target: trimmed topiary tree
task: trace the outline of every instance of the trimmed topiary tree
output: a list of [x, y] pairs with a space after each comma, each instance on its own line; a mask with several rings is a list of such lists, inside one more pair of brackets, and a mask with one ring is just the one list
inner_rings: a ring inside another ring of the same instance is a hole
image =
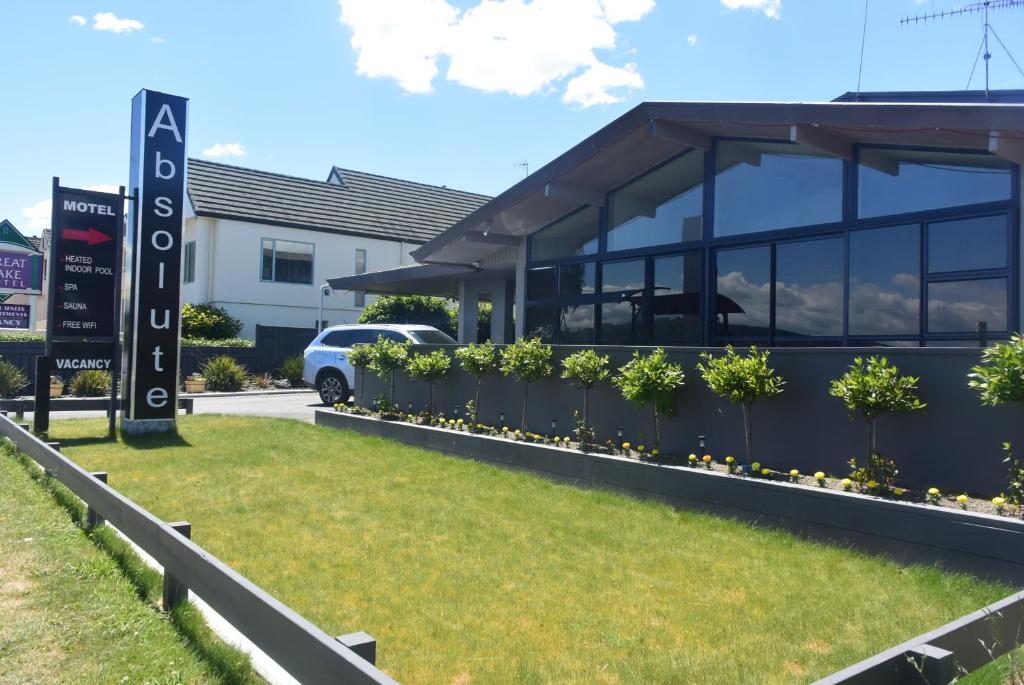
[[406, 369], [412, 379], [424, 381], [428, 384], [429, 396], [427, 411], [431, 417], [434, 413], [434, 398], [435, 384], [447, 376], [451, 366], [451, 359], [445, 350], [438, 349], [426, 354], [416, 354], [409, 357]]
[[395, 405], [395, 371], [405, 368], [409, 354], [410, 343], [391, 340], [380, 335], [372, 347], [372, 353], [368, 367], [375, 375], [389, 383], [388, 407]]
[[867, 424], [867, 460], [870, 465], [876, 453], [876, 424], [878, 418], [888, 413], [921, 411], [927, 406], [919, 400], [916, 394], [919, 377], [901, 376], [897, 367], [889, 363], [886, 357], [871, 356], [866, 362], [860, 357], [855, 358], [848, 371], [841, 377], [832, 381], [829, 394], [842, 400], [850, 412], [859, 412]]
[[365, 371], [372, 361], [373, 357], [373, 348], [372, 344], [360, 343], [353, 346], [348, 353], [348, 360], [352, 367], [356, 370], [357, 376], [357, 395], [356, 402], [358, 404], [362, 396], [365, 379]]
[[[974, 366], [968, 376], [968, 385], [977, 391], [983, 404], [989, 406], [997, 406], [1010, 403], [1017, 404], [1024, 403], [1024, 338], [1019, 334], [1015, 334], [1006, 343], [997, 343], [983, 350], [981, 364]], [[1008, 487], [1006, 498], [1020, 513], [1024, 498], [1024, 463], [1014, 458], [1011, 442], [1004, 442], [1003, 447], [1006, 454], [1004, 461], [1007, 465], [1008, 473]]]
[[753, 463], [752, 406], [757, 400], [776, 396], [782, 392], [782, 387], [785, 383], [784, 379], [768, 366], [769, 351], [757, 351], [756, 346], [752, 346], [746, 356], [740, 356], [730, 344], [722, 356], [717, 357], [707, 352], [701, 354], [701, 361], [696, 367], [712, 392], [734, 404], [740, 405], [743, 410], [747, 464]]
[[583, 390], [582, 421], [584, 430], [589, 430], [589, 392], [597, 383], [608, 378], [610, 374], [608, 367], [610, 359], [607, 355], [599, 355], [592, 349], [585, 349], [572, 353], [562, 360], [562, 370], [561, 378], [568, 380], [576, 387]]
[[483, 378], [498, 371], [499, 366], [497, 350], [494, 344], [489, 340], [484, 343], [474, 344], [459, 348], [454, 352], [462, 369], [467, 373], [473, 376], [476, 384], [471, 415], [472, 423], [476, 425], [479, 412], [480, 393]]
[[524, 432], [528, 429], [526, 423], [528, 400], [528, 390], [530, 383], [551, 375], [553, 371], [551, 363], [552, 349], [550, 345], [543, 344], [539, 338], [521, 339], [503, 349], [501, 353], [501, 370], [507, 376], [512, 376], [523, 385], [523, 401], [521, 419], [521, 428]]
[[181, 334], [183, 338], [202, 338], [214, 340], [235, 338], [241, 330], [242, 324], [239, 320], [229, 315], [225, 309], [212, 304], [203, 304], [195, 305], [187, 303], [182, 306], [181, 314], [182, 326]]
[[619, 369], [618, 373], [613, 379], [613, 383], [620, 388], [624, 398], [641, 406], [652, 406], [655, 444], [660, 446], [659, 416], [675, 414], [674, 398], [676, 393], [685, 383], [685, 374], [681, 366], [668, 361], [664, 348], [659, 348], [646, 357], [638, 351], [634, 351], [632, 360]]

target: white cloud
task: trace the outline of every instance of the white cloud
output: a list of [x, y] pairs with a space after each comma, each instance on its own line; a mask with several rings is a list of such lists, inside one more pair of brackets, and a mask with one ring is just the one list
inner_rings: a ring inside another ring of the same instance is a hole
[[137, 20], [119, 18], [114, 14], [110, 12], [102, 12], [94, 15], [93, 29], [100, 31], [107, 31], [115, 33], [126, 33], [144, 28], [143, 24]]
[[68, 21], [72, 23], [77, 25], [84, 26], [87, 22], [86, 17], [79, 15], [74, 15], [69, 17]]
[[687, 43], [691, 46], [695, 46], [698, 42], [698, 37], [696, 34], [692, 34], [687, 37]]
[[782, 0], [721, 0], [721, 3], [727, 8], [731, 10], [746, 9], [763, 12], [769, 18], [777, 19], [780, 17]]
[[641, 88], [644, 83], [633, 63], [619, 68], [600, 61], [594, 52], [616, 47], [616, 23], [639, 20], [653, 9], [655, 0], [484, 0], [462, 12], [444, 0], [340, 0], [341, 22], [352, 30], [351, 44], [357, 54], [357, 73], [372, 78], [391, 78], [406, 92], [421, 94], [432, 92], [434, 79], [440, 72], [439, 60], [448, 58], [447, 80], [478, 90], [524, 96], [552, 90], [565, 79], [569, 79], [562, 100], [583, 107], [622, 100], [621, 89]]
[[244, 144], [237, 143], [216, 143], [211, 147], [203, 149], [200, 153], [205, 157], [211, 157], [215, 158], [224, 157], [244, 157], [248, 154]]
[[[22, 209], [21, 214], [28, 221], [19, 229], [30, 231], [39, 231], [50, 227], [52, 215], [52, 199], [48, 198]], [[86, 185], [82, 189], [108, 193], [117, 193], [120, 186], [113, 184]]]
[[149, 39], [151, 43], [158, 44], [163, 44], [167, 41], [164, 38], [156, 36], [151, 36]]

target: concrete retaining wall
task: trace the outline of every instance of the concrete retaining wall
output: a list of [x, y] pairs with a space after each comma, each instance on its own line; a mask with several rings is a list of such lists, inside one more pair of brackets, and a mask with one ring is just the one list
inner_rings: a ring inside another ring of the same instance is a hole
[[[1024, 447], [1024, 407], [982, 407], [975, 392], [968, 388], [966, 374], [979, 360], [980, 350], [972, 348], [836, 348], [772, 348], [771, 365], [788, 380], [782, 395], [754, 406], [755, 458], [781, 471], [797, 468], [802, 472], [848, 473], [847, 460], [866, 453], [866, 428], [859, 418], [851, 422], [841, 401], [828, 395], [829, 380], [840, 376], [856, 355], [884, 354], [906, 374], [920, 376], [920, 396], [928, 405], [926, 412], [883, 417], [878, 424], [878, 449], [899, 464], [901, 484], [915, 488], [939, 487], [945, 491], [965, 491], [991, 498], [1006, 488], [1002, 443], [1009, 440]], [[694, 367], [699, 360], [700, 348], [668, 348], [670, 358], [684, 366], [688, 379], [677, 399], [675, 416], [662, 419], [662, 451], [685, 454], [698, 451], [697, 435], [707, 435], [707, 450], [717, 457], [732, 454], [739, 458], [745, 455], [741, 409], [717, 398], [707, 388]], [[602, 383], [591, 394], [591, 422], [601, 442], [615, 436], [616, 427], [623, 427], [626, 441], [649, 444], [654, 433], [649, 410], [629, 405], [609, 383]], [[574, 409], [582, 405], [582, 392], [553, 377], [530, 385], [529, 430], [548, 433], [554, 417], [561, 435], [571, 432]], [[509, 426], [518, 428], [523, 388], [509, 378], [497, 376], [484, 380], [479, 417], [488, 424], [496, 423], [502, 411]], [[454, 405], [460, 408], [473, 396], [473, 379], [456, 367], [450, 378], [437, 387], [437, 406], [450, 413]], [[426, 386], [399, 373], [395, 398], [404, 408], [410, 400], [418, 411], [427, 404]], [[387, 386], [368, 372], [361, 404], [367, 404]], [[603, 347], [598, 350], [611, 356], [614, 367], [628, 362], [634, 348]], [[562, 358], [580, 347], [556, 346], [554, 363], [557, 369]]]
[[410, 445], [533, 472], [561, 482], [620, 491], [637, 497], [658, 499], [680, 507], [727, 515], [761, 524], [786, 529], [805, 536], [853, 545], [871, 552], [882, 553], [904, 562], [940, 563], [946, 567], [1017, 583], [1024, 583], [1024, 521], [911, 503], [900, 503], [857, 494], [832, 491], [809, 486], [742, 478], [700, 469], [643, 463], [621, 457], [582, 453], [578, 451], [339, 413], [329, 410], [316, 411], [317, 424], [393, 439]]

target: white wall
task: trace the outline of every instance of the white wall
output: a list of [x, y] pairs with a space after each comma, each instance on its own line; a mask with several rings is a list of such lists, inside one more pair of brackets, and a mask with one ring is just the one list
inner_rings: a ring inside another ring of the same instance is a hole
[[[352, 275], [355, 269], [355, 249], [367, 250], [367, 272], [412, 263], [410, 252], [419, 245], [414, 244], [229, 220], [198, 217], [186, 219], [183, 243], [196, 241], [195, 282], [183, 284], [181, 301], [196, 304], [211, 302], [226, 309], [230, 314], [243, 322], [242, 337], [254, 338], [256, 324], [299, 327], [314, 327], [317, 318], [320, 286], [329, 278]], [[314, 244], [314, 276], [312, 285], [261, 282], [261, 238], [273, 238]], [[335, 293], [324, 299], [324, 319], [331, 324], [356, 321], [362, 309], [354, 305], [354, 293]], [[373, 299], [367, 295], [367, 304]]]

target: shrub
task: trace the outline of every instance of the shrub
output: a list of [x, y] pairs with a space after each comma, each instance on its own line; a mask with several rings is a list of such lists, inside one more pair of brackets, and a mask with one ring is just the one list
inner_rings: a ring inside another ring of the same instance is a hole
[[369, 344], [361, 343], [353, 346], [348, 354], [348, 361], [357, 372], [357, 393], [356, 402], [358, 404], [362, 394], [363, 386], [365, 379], [365, 370], [369, 365], [373, 357], [373, 347]]
[[187, 303], [182, 306], [182, 336], [188, 338], [205, 338], [216, 340], [238, 337], [242, 325], [240, 321], [232, 317], [222, 308], [212, 304], [205, 304], [195, 305]]
[[752, 429], [752, 406], [758, 399], [774, 397], [781, 393], [785, 381], [768, 366], [769, 352], [759, 352], [756, 347], [751, 347], [746, 356], [740, 356], [730, 344], [726, 348], [724, 356], [716, 357], [706, 352], [701, 354], [702, 362], [697, 364], [697, 368], [711, 391], [732, 403], [741, 405], [743, 410], [747, 464], [751, 464], [753, 460]]
[[249, 385], [253, 388], [261, 390], [265, 390], [273, 387], [273, 377], [269, 374], [264, 373], [260, 374], [254, 374], [249, 377]]
[[498, 371], [498, 359], [497, 350], [493, 343], [488, 340], [484, 343], [467, 345], [456, 350], [455, 355], [462, 369], [467, 373], [473, 376], [475, 380], [475, 392], [471, 414], [472, 424], [476, 424], [479, 411], [480, 392], [483, 378]]
[[362, 324], [377, 323], [412, 324], [430, 325], [454, 337], [458, 334], [454, 310], [450, 310], [449, 301], [443, 298], [411, 295], [409, 296], [385, 296], [377, 298], [364, 308], [357, 321]]
[[552, 355], [552, 349], [550, 345], [544, 345], [538, 337], [531, 339], [521, 339], [503, 349], [501, 353], [501, 371], [507, 376], [512, 376], [523, 385], [523, 401], [521, 419], [521, 427], [524, 432], [527, 428], [526, 422], [528, 401], [528, 390], [530, 383], [550, 375], [554, 371], [550, 362]]
[[412, 379], [426, 381], [429, 388], [428, 414], [432, 416], [434, 412], [434, 396], [435, 384], [447, 376], [451, 366], [451, 359], [445, 350], [437, 349], [430, 353], [413, 355], [409, 357], [406, 369]]
[[2, 331], [0, 334], [0, 342], [45, 342], [46, 337], [44, 333], [28, 331]]
[[213, 391], [230, 392], [241, 390], [247, 379], [248, 374], [246, 368], [229, 355], [221, 355], [207, 360], [201, 367], [201, 375], [207, 379], [207, 390]]
[[865, 464], [861, 466], [855, 458], [849, 460], [851, 471], [849, 478], [860, 485], [865, 486], [871, 482], [879, 483], [885, 490], [892, 489], [895, 485], [899, 471], [894, 460], [884, 458], [879, 454], [873, 453]]
[[[981, 363], [973, 368], [968, 377], [969, 386], [978, 391], [983, 405], [996, 406], [1008, 403], [1024, 403], [1024, 338], [1019, 334], [1015, 334], [1005, 343], [998, 343], [984, 350]], [[1007, 455], [1003, 462], [1007, 464], [1008, 476], [1008, 487], [1006, 499], [1013, 505], [1019, 508], [1024, 504], [1024, 463], [1013, 455], [1011, 442], [1004, 442], [1003, 448]]]
[[388, 380], [390, 389], [388, 400], [389, 405], [393, 406], [395, 402], [395, 372], [405, 367], [409, 353], [409, 342], [402, 343], [379, 336], [377, 342], [372, 345], [372, 352], [368, 367], [372, 372], [383, 380]]
[[890, 364], [886, 357], [872, 357], [865, 362], [861, 357], [855, 358], [848, 371], [841, 377], [832, 381], [829, 393], [842, 400], [850, 412], [859, 412], [867, 423], [868, 433], [867, 454], [868, 464], [876, 453], [876, 423], [878, 418], [886, 413], [919, 411], [927, 407], [916, 396], [918, 377], [900, 376], [898, 368]]
[[110, 391], [111, 379], [111, 373], [96, 369], [81, 370], [73, 377], [70, 383], [70, 390], [72, 395], [76, 397], [95, 397], [108, 395]]
[[674, 397], [679, 388], [685, 384], [685, 375], [680, 365], [669, 362], [663, 348], [659, 348], [647, 356], [641, 355], [639, 351], [634, 351], [633, 359], [620, 369], [612, 381], [621, 391], [624, 398], [641, 406], [650, 405], [653, 410], [655, 445], [660, 445], [659, 415], [672, 415], [674, 411]]
[[28, 385], [28, 380], [26, 376], [20, 368], [14, 364], [6, 360], [0, 360], [0, 397], [9, 398], [17, 396], [22, 389]]
[[242, 338], [233, 338], [217, 339], [193, 337], [183, 337], [181, 343], [183, 347], [221, 347], [244, 348], [255, 348], [255, 341]]
[[583, 403], [581, 420], [584, 431], [589, 431], [589, 391], [599, 382], [608, 378], [610, 374], [608, 367], [609, 359], [607, 355], [600, 356], [593, 349], [587, 349], [574, 352], [562, 360], [562, 370], [561, 378], [568, 380], [576, 387], [583, 390]]
[[289, 385], [294, 388], [299, 388], [303, 386], [304, 361], [303, 355], [294, 355], [283, 360], [280, 369], [280, 373], [281, 377], [288, 381]]

